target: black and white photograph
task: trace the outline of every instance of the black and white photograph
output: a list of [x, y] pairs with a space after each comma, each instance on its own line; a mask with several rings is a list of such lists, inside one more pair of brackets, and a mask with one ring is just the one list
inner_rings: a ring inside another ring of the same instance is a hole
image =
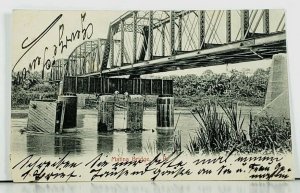
[[98, 181], [202, 180], [292, 180], [294, 176], [288, 78], [288, 58], [286, 34], [286, 12], [282, 9], [243, 9], [241, 10], [141, 10], [119, 11], [70, 11], [14, 10], [12, 30], [11, 99], [11, 168], [13, 180], [19, 182]]

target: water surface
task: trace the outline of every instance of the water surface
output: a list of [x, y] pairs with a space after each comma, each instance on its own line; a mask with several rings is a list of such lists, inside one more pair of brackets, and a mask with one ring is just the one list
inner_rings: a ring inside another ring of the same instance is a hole
[[[184, 151], [190, 139], [195, 135], [195, 131], [199, 125], [199, 124], [188, 110], [176, 110], [174, 116], [175, 126], [178, 120], [175, 134], [158, 134], [155, 129], [156, 125], [156, 111], [145, 111], [143, 126], [145, 130], [142, 132], [132, 133], [121, 131], [126, 126], [126, 114], [122, 111], [117, 111], [115, 114], [115, 128], [118, 130], [110, 133], [97, 133], [97, 110], [84, 110], [78, 109], [77, 124], [77, 132], [73, 133], [53, 134], [25, 133], [21, 134], [20, 130], [25, 128], [27, 124], [27, 117], [26, 112], [22, 112], [16, 111], [12, 113], [12, 146], [11, 148], [14, 153], [25, 155], [35, 154], [40, 155], [63, 155], [70, 152], [70, 155], [85, 155], [102, 153], [113, 153], [114, 155], [133, 154], [142, 154], [162, 152], [167, 152], [172, 150], [174, 135], [181, 134], [181, 146]], [[260, 107], [243, 107], [243, 114], [245, 117], [244, 127], [247, 128], [249, 123], [249, 110], [251, 109], [254, 113], [259, 111]]]

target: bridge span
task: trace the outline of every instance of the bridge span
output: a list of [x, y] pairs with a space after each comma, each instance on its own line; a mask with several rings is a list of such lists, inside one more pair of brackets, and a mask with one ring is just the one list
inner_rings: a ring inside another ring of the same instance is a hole
[[139, 75], [185, 69], [209, 66], [254, 61], [270, 58], [275, 54], [286, 52], [285, 16], [284, 10], [208, 10], [160, 11], [131, 11], [127, 12], [112, 22], [108, 27], [107, 38], [101, 38], [91, 41], [86, 41], [76, 47], [67, 59], [63, 59], [63, 62], [59, 62], [52, 68], [51, 79], [54, 81], [60, 81], [63, 76], [84, 77], [106, 77], [128, 75], [139, 77]]

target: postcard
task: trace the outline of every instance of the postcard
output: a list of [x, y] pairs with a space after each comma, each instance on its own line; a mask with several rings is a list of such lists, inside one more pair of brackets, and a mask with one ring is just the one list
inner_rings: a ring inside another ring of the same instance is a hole
[[294, 177], [289, 100], [285, 10], [265, 9], [245, 10], [166, 10], [97, 11], [31, 10], [14, 10], [13, 14], [11, 75], [12, 79], [11, 94], [11, 152], [10, 157], [13, 182], [135, 181], [174, 180], [292, 180]]

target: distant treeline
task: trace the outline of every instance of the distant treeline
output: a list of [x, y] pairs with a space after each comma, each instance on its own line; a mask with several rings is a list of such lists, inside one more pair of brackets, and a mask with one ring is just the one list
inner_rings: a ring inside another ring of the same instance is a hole
[[[189, 107], [197, 105], [205, 100], [209, 100], [212, 98], [219, 100], [227, 100], [227, 99], [239, 101], [245, 105], [263, 105], [267, 89], [270, 68], [266, 69], [258, 69], [253, 73], [249, 73], [249, 70], [243, 70], [241, 71], [233, 70], [229, 73], [215, 73], [210, 70], [206, 70], [202, 75], [191, 75], [177, 76], [163, 77], [174, 80], [173, 88], [175, 99], [175, 106], [182, 107]], [[41, 98], [46, 99], [57, 99], [57, 85], [51, 84], [43, 81], [41, 72], [35, 72], [29, 74], [24, 81], [20, 85], [17, 81], [16, 74], [12, 74], [12, 107], [17, 107], [29, 105], [30, 100]], [[155, 97], [147, 96], [146, 99], [146, 107], [155, 107], [156, 103]]]
[[233, 99], [238, 101], [245, 102], [245, 105], [262, 105], [267, 91], [268, 81], [270, 68], [264, 69], [259, 68], [253, 73], [249, 73], [249, 70], [245, 70], [241, 71], [233, 70], [229, 73], [223, 73], [219, 74], [215, 73], [210, 70], [205, 71], [202, 75], [198, 76], [196, 75], [170, 76], [169, 78], [174, 80], [173, 90], [174, 92], [174, 96], [178, 98], [176, 101], [180, 104], [186, 103], [195, 102], [201, 99], [212, 98], [210, 97], [219, 98], [220, 100], [228, 98]]

